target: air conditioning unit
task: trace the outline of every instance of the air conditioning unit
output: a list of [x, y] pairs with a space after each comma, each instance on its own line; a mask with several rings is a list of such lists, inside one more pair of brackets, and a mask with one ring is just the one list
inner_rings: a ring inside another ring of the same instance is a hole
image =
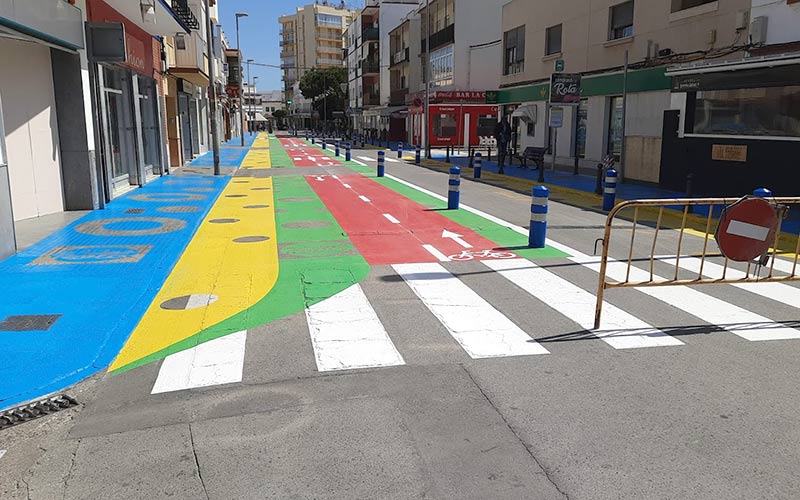
[[753, 44], [765, 44], [767, 40], [768, 16], [760, 16], [755, 18], [754, 18], [750, 26], [750, 42]]

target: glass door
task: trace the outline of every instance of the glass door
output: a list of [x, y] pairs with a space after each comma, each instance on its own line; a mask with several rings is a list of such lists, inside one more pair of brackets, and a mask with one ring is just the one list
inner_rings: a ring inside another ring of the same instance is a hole
[[124, 190], [139, 183], [137, 167], [135, 141], [136, 140], [129, 77], [123, 69], [101, 66], [100, 81], [102, 91], [103, 125], [106, 166], [110, 180], [112, 193]]
[[156, 82], [148, 77], [137, 76], [139, 106], [141, 117], [141, 134], [142, 140], [145, 177], [151, 177], [162, 172], [160, 130], [158, 118], [158, 104], [156, 88]]
[[180, 130], [184, 164], [187, 163], [193, 159], [192, 148], [192, 136], [191, 129], [190, 108], [189, 103], [190, 99], [188, 94], [184, 93], [178, 93], [180, 124]]

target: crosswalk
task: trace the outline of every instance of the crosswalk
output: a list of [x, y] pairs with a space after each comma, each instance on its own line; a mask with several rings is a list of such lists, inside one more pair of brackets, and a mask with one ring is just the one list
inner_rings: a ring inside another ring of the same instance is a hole
[[[605, 303], [602, 329], [594, 331], [595, 294], [587, 290], [595, 283], [573, 283], [573, 279], [523, 257], [466, 263], [437, 263], [399, 264], [385, 267], [396, 275], [382, 278], [403, 283], [450, 337], [456, 346], [472, 359], [537, 356], [551, 354], [547, 340], [565, 333], [582, 331], [616, 350], [672, 348], [691, 348], [688, 343], [652, 325], [656, 317], [640, 317], [609, 301]], [[317, 372], [331, 372], [370, 368], [375, 369], [416, 363], [397, 343], [414, 325], [387, 327], [376, 311], [376, 303], [358, 283], [332, 297], [305, 308], [308, 347], [306, 355], [313, 357]], [[800, 330], [769, 317], [771, 307], [746, 307], [753, 295], [795, 309], [800, 303], [800, 289], [795, 285], [780, 283], [742, 283], [716, 286], [725, 288], [730, 300], [723, 300], [697, 288], [684, 286], [639, 288], [632, 291], [697, 319], [692, 326], [695, 333], [731, 334], [747, 342], [800, 340]], [[243, 377], [247, 332], [239, 332], [170, 356], [164, 360], [152, 390], [153, 394], [239, 382]], [[539, 325], [502, 311], [495, 299], [484, 297], [485, 290], [476, 289], [457, 270], [466, 265], [496, 274], [511, 289], [527, 294], [540, 315], [561, 316], [569, 326], [563, 332], [545, 331]], [[596, 273], [599, 269], [598, 259], [561, 246], [572, 253], [571, 265]], [[628, 266], [621, 262], [610, 262], [608, 272], [612, 279], [624, 278]], [[678, 265], [687, 272], [699, 273], [699, 259], [682, 257]], [[721, 276], [722, 266], [710, 260], [704, 263], [703, 273], [713, 278]], [[646, 279], [650, 272], [633, 266], [630, 279]], [[659, 263], [675, 266], [674, 257], [659, 257]], [[741, 271], [729, 269], [726, 276], [738, 278]]]

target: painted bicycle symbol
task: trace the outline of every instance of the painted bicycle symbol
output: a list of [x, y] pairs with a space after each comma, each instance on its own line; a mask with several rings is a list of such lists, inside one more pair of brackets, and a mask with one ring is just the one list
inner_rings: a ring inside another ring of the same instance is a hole
[[449, 256], [448, 258], [453, 261], [470, 261], [474, 259], [511, 259], [519, 257], [512, 252], [500, 250], [491, 250], [472, 251], [468, 250], [463, 250], [460, 254]]

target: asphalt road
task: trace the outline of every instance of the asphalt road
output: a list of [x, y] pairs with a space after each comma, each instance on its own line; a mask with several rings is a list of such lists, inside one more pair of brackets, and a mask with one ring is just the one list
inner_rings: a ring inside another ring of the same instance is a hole
[[[472, 358], [392, 266], [374, 266], [361, 286], [405, 365], [319, 373], [311, 347], [307, 317], [300, 313], [249, 331], [241, 383], [151, 395], [161, 364], [152, 363], [122, 374], [97, 376], [72, 390], [82, 407], [0, 432], [0, 491], [2, 499], [547, 499], [595, 500], [704, 499], [800, 499], [800, 390], [796, 380], [800, 338], [757, 341], [775, 331], [791, 335], [800, 320], [796, 307], [726, 284], [655, 296], [631, 289], [608, 291], [607, 302], [654, 329], [641, 333], [641, 342], [668, 338], [664, 345], [625, 349], [587, 332], [577, 320], [594, 314], [565, 300], [558, 286], [547, 297], [536, 297], [486, 265], [474, 262], [441, 262], [443, 268], [530, 335], [549, 355]], [[551, 202], [548, 238], [588, 256], [602, 233], [604, 215]], [[517, 226], [528, 227], [530, 197], [465, 180], [462, 184], [462, 202]], [[541, 268], [593, 296], [597, 287], [598, 272], [572, 258], [537, 260]], [[403, 163], [387, 163], [387, 173], [431, 191], [446, 195], [448, 176]], [[628, 232], [622, 228], [612, 255], [625, 259]], [[677, 235], [666, 233], [657, 253], [672, 253]], [[650, 253], [646, 227], [637, 241], [637, 255]], [[687, 249], [702, 248], [702, 238], [687, 235]], [[667, 276], [673, 268], [657, 261], [656, 272]], [[781, 324], [741, 321], [766, 317]], [[354, 152], [354, 156], [376, 157], [374, 150]], [[707, 321], [728, 314], [730, 321]]]

